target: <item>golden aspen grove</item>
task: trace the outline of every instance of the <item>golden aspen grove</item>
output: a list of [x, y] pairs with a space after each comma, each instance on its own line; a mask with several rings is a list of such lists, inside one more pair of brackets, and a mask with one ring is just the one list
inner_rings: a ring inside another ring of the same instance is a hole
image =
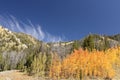
[[65, 79], [72, 78], [77, 79], [84, 80], [84, 77], [96, 77], [112, 79], [116, 74], [116, 72], [114, 68], [116, 67], [120, 67], [120, 47], [114, 47], [116, 48], [111, 48], [104, 51], [99, 51], [94, 49], [93, 51], [84, 50], [80, 48], [79, 50], [74, 50], [74, 52], [62, 60], [61, 61], [57, 55], [55, 55], [52, 61], [52, 66], [51, 64], [49, 76], [54, 79]]

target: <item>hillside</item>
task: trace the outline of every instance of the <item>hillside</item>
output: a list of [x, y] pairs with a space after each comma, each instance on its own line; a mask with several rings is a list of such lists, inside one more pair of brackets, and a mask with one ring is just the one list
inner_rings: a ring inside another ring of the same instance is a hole
[[[92, 60], [94, 60], [94, 58], [99, 57], [97, 61], [99, 62], [99, 59], [103, 60], [103, 59], [107, 61], [109, 65], [110, 66], [114, 66], [114, 67], [110, 68], [114, 70], [114, 68], [115, 66], [115, 70], [116, 74], [117, 73], [113, 79], [117, 77], [118, 79], [119, 69], [120, 68], [116, 67], [116, 64], [119, 65], [119, 51], [120, 40], [120, 36], [119, 34], [110, 36], [108, 35], [90, 34], [82, 39], [78, 40], [68, 41], [64, 42], [53, 42], [45, 43], [47, 42], [37, 40], [37, 39], [30, 35], [23, 33], [12, 32], [6, 28], [2, 27], [0, 27], [0, 71], [12, 70], [16, 69], [26, 73], [29, 75], [39, 76], [41, 78], [52, 75], [52, 79], [53, 78], [63, 77], [53, 74], [60, 70], [66, 70], [63, 72], [57, 72], [60, 74], [62, 73], [65, 74], [71, 72], [69, 71], [65, 73], [64, 72], [66, 71], [67, 71], [65, 64], [69, 65], [69, 68], [75, 67], [73, 63], [70, 62], [74, 62], [75, 64], [79, 64], [74, 60], [78, 60], [83, 61], [81, 60], [85, 59], [84, 61], [88, 59], [88, 61]], [[103, 67], [108, 70], [109, 73], [109, 69], [104, 63], [100, 65], [98, 64], [97, 63], [97, 67], [104, 65]], [[86, 57], [80, 58], [79, 57], [85, 55], [80, 55], [79, 53], [81, 53], [85, 54]], [[89, 76], [90, 74], [88, 69], [88, 74], [86, 75], [90, 78], [92, 76]], [[78, 54], [76, 54], [74, 50], [77, 50]], [[66, 78], [69, 78], [65, 75], [62, 75]], [[98, 53], [102, 54], [102, 56], [100, 55], [98, 55]], [[66, 60], [73, 60], [67, 62]], [[84, 65], [79, 63], [80, 64], [76, 66], [82, 65]], [[76, 69], [79, 69], [79, 67], [76, 67]], [[91, 61], [90, 65], [91, 63], [93, 66], [92, 61]], [[93, 58], [91, 58], [91, 59], [89, 58], [93, 56]], [[72, 76], [75, 78], [76, 78], [76, 76]], [[89, 54], [89, 53], [93, 53], [94, 54]], [[56, 72], [52, 71], [55, 70], [56, 70]], [[28, 77], [28, 78], [30, 77], [26, 76], [24, 77]], [[75, 58], [73, 57], [74, 55], [75, 57]], [[105, 75], [104, 79], [106, 77]], [[99, 67], [98, 70], [99, 72]], [[73, 71], [75, 70], [74, 68]]]
[[[119, 46], [120, 44], [120, 36], [119, 34], [110, 36], [108, 34], [108, 36], [106, 35], [92, 34], [89, 35], [80, 40], [75, 40], [66, 42], [62, 41], [64, 42], [52, 42], [46, 43], [42, 41], [40, 41], [36, 39], [30, 35], [23, 33], [11, 32], [13, 31], [8, 30], [8, 29], [1, 26], [0, 27], [0, 52], [8, 52], [15, 51], [20, 52], [24, 51], [26, 53], [25, 51], [27, 50], [27, 52], [32, 52], [30, 51], [36, 50], [38, 52], [54, 52], [58, 53], [61, 57], [67, 56], [66, 55], [71, 53], [74, 49], [77, 49], [81, 47], [85, 49], [86, 48], [87, 48], [91, 47], [91, 43], [93, 45], [92, 47], [98, 50], [104, 50], [112, 47]], [[92, 37], [91, 38], [91, 39], [88, 38]]]
[[7, 51], [5, 52], [10, 51], [20, 51], [30, 48], [30, 49], [34, 49], [39, 48], [39, 50], [47, 52], [50, 51], [55, 52], [61, 55], [62, 56], [66, 55], [64, 54], [68, 54], [70, 53], [75, 49], [82, 47], [83, 48], [88, 46], [83, 44], [86, 44], [85, 41], [90, 35], [91, 36], [93, 41], [94, 47], [95, 48], [99, 50], [103, 50], [101, 49], [105, 47], [105, 46], [109, 48], [112, 47], [120, 45], [120, 36], [119, 34], [110, 36], [108, 35], [109, 36], [104, 35], [92, 34], [88, 35], [88, 36], [83, 38], [84, 39], [71, 41], [65, 42], [60, 42], [46, 43], [42, 41], [40, 41], [36, 39], [30, 35], [23, 33], [19, 33], [13, 32], [9, 30], [8, 29], [1, 26], [0, 27], [0, 51], [2, 52]]
[[1, 52], [15, 50], [19, 50], [17, 51], [23, 50], [27, 48], [28, 48], [28, 46], [21, 42], [22, 41], [18, 38], [17, 37], [14, 33], [10, 31], [6, 28], [4, 28], [0, 26], [0, 47], [1, 45], [0, 50]]

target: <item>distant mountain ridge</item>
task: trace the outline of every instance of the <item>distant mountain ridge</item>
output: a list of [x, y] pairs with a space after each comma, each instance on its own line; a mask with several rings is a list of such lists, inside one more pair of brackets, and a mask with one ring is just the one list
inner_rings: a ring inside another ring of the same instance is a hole
[[[95, 49], [102, 50], [105, 46], [109, 47], [113, 47], [118, 46], [120, 45], [120, 34], [115, 35], [111, 36], [101, 35], [95, 34], [91, 34], [80, 40], [77, 40], [65, 42], [51, 42], [47, 43], [42, 41], [40, 41], [36, 39], [30, 35], [23, 33], [19, 33], [13, 32], [9, 30], [8, 29], [1, 26], [0, 27], [0, 52], [8, 51], [12, 51], [13, 50], [18, 51], [26, 49], [29, 49], [27, 50], [34, 48], [32, 49], [36, 49], [36, 47], [39, 51], [46, 52], [55, 52], [61, 55], [62, 56], [63, 56], [70, 53], [75, 49], [80, 48], [87, 47], [87, 44], [85, 47], [84, 43], [85, 45], [85, 40], [90, 36], [91, 36], [93, 41], [94, 47]], [[87, 42], [89, 43], [89, 38]]]

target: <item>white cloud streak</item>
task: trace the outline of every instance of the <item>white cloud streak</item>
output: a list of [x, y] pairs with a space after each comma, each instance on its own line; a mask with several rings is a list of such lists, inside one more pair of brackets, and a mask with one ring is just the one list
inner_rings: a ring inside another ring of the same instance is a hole
[[16, 32], [20, 32], [25, 33], [31, 35], [36, 38], [40, 40], [42, 40], [46, 42], [55, 42], [64, 41], [65, 39], [65, 38], [64, 36], [60, 37], [62, 36], [56, 36], [52, 35], [49, 33], [42, 30], [40, 25], [36, 25], [34, 24], [29, 20], [25, 21], [28, 23], [22, 22], [24, 21], [19, 20], [15, 17], [11, 15], [9, 16], [4, 16], [0, 15], [0, 25], [2, 25], [2, 26], [7, 28], [11, 30]]

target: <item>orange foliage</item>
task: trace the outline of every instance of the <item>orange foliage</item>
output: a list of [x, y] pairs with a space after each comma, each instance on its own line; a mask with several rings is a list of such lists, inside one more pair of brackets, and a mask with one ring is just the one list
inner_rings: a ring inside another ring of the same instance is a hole
[[57, 54], [53, 54], [52, 59], [52, 64], [51, 64], [49, 76], [55, 79], [56, 77], [56, 79], [59, 78], [61, 71], [61, 64], [59, 56]]
[[76, 78], [80, 78], [86, 76], [92, 76], [105, 77], [103, 78], [107, 77], [111, 78], [114, 77], [115, 73], [113, 66], [114, 65], [120, 65], [119, 62], [120, 64], [120, 49], [119, 47], [117, 48], [112, 48], [105, 51], [100, 51], [94, 50], [91, 52], [87, 51], [89, 50], [84, 50], [82, 49], [76, 50], [71, 54], [61, 61], [60, 60], [57, 56], [57, 58], [53, 60], [53, 63], [50, 70], [50, 77], [55, 78], [67, 78], [71, 77]]

